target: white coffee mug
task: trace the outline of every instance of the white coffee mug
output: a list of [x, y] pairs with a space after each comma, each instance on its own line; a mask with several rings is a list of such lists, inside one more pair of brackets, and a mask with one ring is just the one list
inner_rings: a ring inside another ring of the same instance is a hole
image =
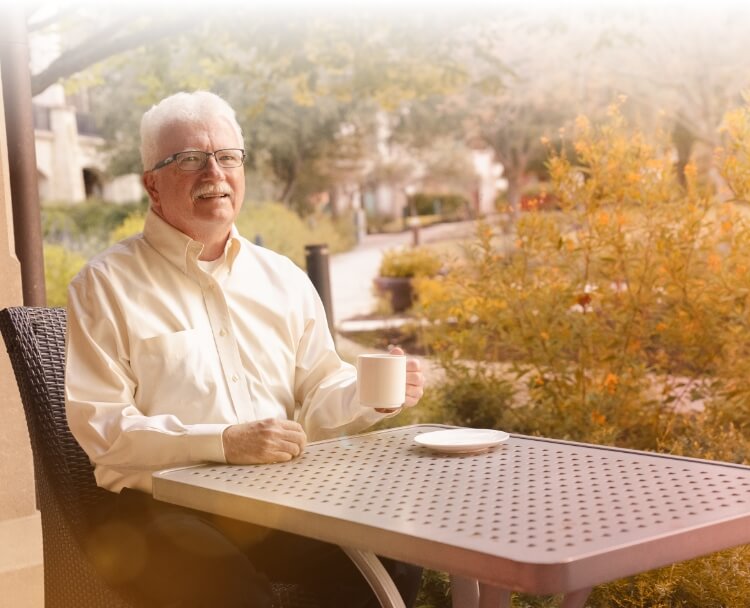
[[366, 354], [358, 356], [357, 361], [359, 397], [361, 405], [374, 408], [393, 409], [401, 407], [405, 401], [406, 385], [406, 357], [402, 355], [378, 354]]

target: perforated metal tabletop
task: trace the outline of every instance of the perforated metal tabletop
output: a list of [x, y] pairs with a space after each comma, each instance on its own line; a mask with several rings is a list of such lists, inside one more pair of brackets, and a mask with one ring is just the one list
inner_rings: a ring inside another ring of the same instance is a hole
[[468, 455], [443, 455], [413, 443], [415, 435], [444, 428], [436, 425], [418, 425], [310, 444], [301, 458], [288, 463], [256, 466], [208, 465], [160, 472], [154, 475], [155, 498], [380, 554], [478, 580], [495, 587], [538, 594], [569, 592], [750, 541], [750, 468], [740, 466], [519, 436], [485, 452]]

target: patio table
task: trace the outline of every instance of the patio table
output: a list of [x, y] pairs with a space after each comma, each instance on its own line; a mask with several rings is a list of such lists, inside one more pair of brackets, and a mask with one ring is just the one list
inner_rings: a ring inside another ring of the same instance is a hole
[[376, 554], [451, 573], [454, 606], [509, 607], [512, 590], [541, 595], [563, 594], [562, 607], [581, 608], [594, 585], [750, 542], [750, 467], [511, 434], [508, 441], [481, 453], [446, 455], [414, 444], [415, 435], [448, 427], [437, 425], [415, 425], [308, 444], [303, 456], [287, 463], [247, 466], [209, 464], [154, 473], [153, 494], [158, 499], [337, 544], [347, 551], [373, 587], [383, 606], [404, 606]]

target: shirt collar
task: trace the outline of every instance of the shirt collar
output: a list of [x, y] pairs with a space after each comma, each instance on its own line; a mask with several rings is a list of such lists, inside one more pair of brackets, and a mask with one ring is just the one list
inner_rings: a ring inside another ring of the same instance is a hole
[[[196, 267], [196, 262], [204, 246], [201, 242], [197, 241], [170, 225], [150, 208], [147, 213], [143, 232], [145, 240], [156, 250], [164, 256], [167, 260], [186, 274], [190, 274], [188, 269]], [[230, 272], [241, 247], [241, 242], [237, 228], [233, 225], [225, 247], [224, 253]]]

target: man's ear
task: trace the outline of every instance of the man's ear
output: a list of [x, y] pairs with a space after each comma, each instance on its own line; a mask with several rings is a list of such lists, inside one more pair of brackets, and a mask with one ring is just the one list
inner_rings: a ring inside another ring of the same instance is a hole
[[160, 202], [159, 191], [156, 184], [156, 176], [151, 172], [144, 172], [142, 175], [142, 182], [151, 200], [153, 208], [158, 211], [160, 208]]

